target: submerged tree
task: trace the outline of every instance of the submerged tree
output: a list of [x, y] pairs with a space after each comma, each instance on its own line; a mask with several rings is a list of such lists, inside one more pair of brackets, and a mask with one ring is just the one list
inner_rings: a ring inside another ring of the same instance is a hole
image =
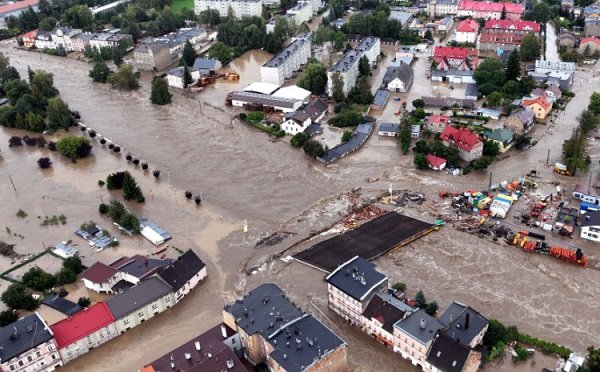
[[163, 105], [170, 104], [172, 99], [172, 95], [168, 89], [168, 84], [165, 78], [156, 76], [152, 82], [152, 87], [150, 99], [153, 104], [158, 105]]
[[37, 162], [40, 168], [45, 169], [50, 168], [52, 164], [50, 158], [46, 157], [40, 157]]
[[138, 202], [143, 202], [144, 197], [141, 189], [135, 180], [129, 172], [125, 172], [123, 180], [123, 195], [125, 200], [130, 200], [134, 199], [140, 201]]

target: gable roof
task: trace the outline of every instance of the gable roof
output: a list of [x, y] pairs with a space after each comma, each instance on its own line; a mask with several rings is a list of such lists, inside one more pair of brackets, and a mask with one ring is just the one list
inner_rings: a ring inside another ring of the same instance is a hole
[[194, 62], [193, 67], [197, 69], [207, 69], [209, 70], [214, 69], [217, 63], [217, 59], [212, 59], [196, 58]]
[[123, 272], [139, 279], [143, 279], [163, 270], [165, 268], [174, 260], [170, 259], [163, 260], [148, 258], [140, 255], [136, 255], [132, 257], [121, 257], [109, 264], [109, 266], [121, 272]]
[[489, 30], [494, 29], [492, 30], [515, 31], [527, 31], [539, 33], [541, 28], [539, 23], [531, 21], [513, 20], [487, 20], [484, 28]]
[[176, 292], [180, 289], [192, 278], [197, 274], [206, 266], [203, 261], [199, 258], [193, 250], [190, 249], [180, 256], [168, 267], [158, 274], [167, 284], [171, 286], [174, 292]]
[[105, 301], [114, 319], [119, 319], [152, 302], [172, 292], [172, 289], [159, 278], [157, 277], [153, 277], [142, 281], [134, 287]]
[[404, 307], [399, 307], [396, 303], [400, 300], [391, 301], [390, 298], [385, 298], [379, 295], [381, 293], [377, 293], [372, 298], [368, 305], [363, 312], [363, 316], [370, 320], [370, 319], [375, 318], [378, 322], [382, 324], [382, 328], [388, 332], [393, 334], [393, 325], [398, 321], [404, 318], [407, 312]]
[[311, 119], [313, 122], [317, 120], [320, 116], [328, 110], [328, 105], [321, 100], [320, 99], [316, 99], [311, 102], [305, 107], [304, 111], [310, 115]]
[[438, 320], [445, 328], [447, 333], [453, 340], [461, 343], [467, 345], [481, 332], [489, 325], [489, 320], [470, 307], [461, 303], [454, 301], [450, 307], [442, 314]]
[[119, 271], [114, 268], [106, 265], [100, 262], [97, 262], [82, 273], [82, 278], [90, 281], [94, 283], [102, 283], [106, 282]]
[[511, 140], [514, 136], [514, 132], [511, 131], [504, 128], [499, 128], [487, 133], [488, 138], [491, 140], [497, 141], [499, 142], [503, 142]]
[[383, 132], [398, 132], [400, 124], [392, 123], [380, 123], [378, 131]]
[[100, 302], [52, 325], [50, 328], [54, 334], [58, 348], [61, 349], [114, 322], [114, 319], [105, 302]]
[[25, 0], [23, 1], [18, 1], [11, 4], [3, 5], [5, 6], [0, 6], [0, 14], [4, 14], [7, 13], [30, 6], [34, 6], [38, 4], [40, 0]]
[[76, 313], [82, 309], [82, 307], [76, 303], [75, 303], [64, 298], [62, 298], [57, 295], [50, 295], [43, 300], [42, 303], [63, 313], [70, 316]]
[[386, 84], [391, 82], [397, 78], [405, 84], [410, 83], [414, 75], [413, 69], [407, 64], [402, 63], [396, 67], [388, 67], [385, 76], [384, 74], [383, 82]]
[[3, 363], [52, 339], [53, 335], [50, 329], [37, 312], [20, 319], [4, 327], [0, 328], [0, 344], [2, 348], [0, 351], [0, 356]]
[[470, 57], [476, 57], [479, 55], [479, 51], [477, 49], [473, 48], [450, 47], [446, 46], [436, 46], [434, 50], [434, 58], [438, 59], [442, 58], [463, 59]]
[[436, 319], [430, 316], [422, 310], [418, 309], [407, 317], [397, 322], [394, 326], [406, 333], [422, 344], [425, 345], [429, 343], [434, 337], [437, 331], [443, 328], [443, 325]]
[[437, 168], [438, 168], [444, 164], [446, 163], [446, 160], [444, 158], [438, 157], [434, 155], [430, 154], [428, 154], [427, 157], [429, 164]]
[[468, 18], [459, 23], [458, 27], [456, 28], [456, 32], [477, 32], [479, 28], [479, 23], [471, 18]]
[[524, 107], [524, 108], [513, 113], [509, 118], [514, 118], [516, 119], [523, 124], [525, 124], [529, 123], [533, 121], [535, 117], [535, 113], [533, 111], [530, 107]]
[[452, 141], [458, 147], [467, 151], [471, 151], [475, 146], [479, 142], [481, 142], [481, 140], [477, 134], [464, 127], [457, 129], [451, 126], [446, 126], [440, 137], [444, 141], [448, 142]]
[[428, 122], [431, 123], [448, 124], [449, 122], [449, 116], [441, 115], [430, 115], [427, 119]]
[[461, 372], [465, 366], [471, 353], [471, 349], [455, 341], [443, 332], [438, 331], [427, 355], [426, 361], [441, 371], [448, 372]]
[[495, 3], [480, 1], [482, 2], [468, 0], [464, 0], [459, 2], [458, 6], [458, 10], [469, 10], [487, 12], [502, 12], [503, 10], [508, 14], [514, 13], [515, 14], [523, 14], [523, 7], [521, 4], [508, 2], [501, 2]]
[[546, 110], [551, 107], [551, 103], [546, 100], [547, 95], [545, 94], [541, 96], [534, 99], [525, 99], [522, 101], [522, 105], [525, 106], [533, 106], [531, 105], [537, 104], [541, 106], [544, 110]]
[[581, 46], [590, 42], [592, 42], [600, 46], [600, 38], [599, 38], [595, 36], [591, 36], [589, 37], [583, 38], [580, 42], [580, 46]]
[[341, 265], [328, 276], [327, 275], [326, 281], [356, 300], [362, 301], [367, 294], [375, 287], [387, 280], [387, 276], [377, 271], [375, 265], [359, 256], [357, 256]]

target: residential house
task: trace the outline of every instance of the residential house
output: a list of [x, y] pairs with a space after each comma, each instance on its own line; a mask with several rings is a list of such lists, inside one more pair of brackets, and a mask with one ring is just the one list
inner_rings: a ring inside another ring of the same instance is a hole
[[[347, 344], [310, 314], [304, 313], [286, 298], [284, 292], [274, 284], [264, 284], [251, 291], [241, 299], [223, 309], [223, 315], [224, 323], [239, 333], [244, 356], [253, 366], [264, 362], [270, 370], [279, 371], [342, 371], [347, 370]], [[291, 342], [293, 346], [289, 348]]]
[[414, 77], [414, 71], [408, 64], [400, 63], [399, 67], [388, 67], [385, 75], [384, 75], [381, 88], [386, 89], [392, 92], [407, 92], [411, 85]]
[[311, 102], [305, 107], [304, 111], [309, 114], [311, 119], [312, 123], [316, 123], [322, 120], [325, 115], [328, 111], [328, 105], [321, 100], [317, 99]]
[[430, 154], [428, 154], [427, 157], [428, 163], [430, 168], [437, 171], [442, 170], [446, 167], [446, 159]]
[[79, 256], [79, 251], [75, 248], [71, 246], [66, 244], [66, 242], [62, 242], [55, 244], [55, 245], [52, 250], [53, 253], [63, 258], [68, 258], [76, 256]]
[[584, 19], [587, 18], [599, 18], [600, 16], [600, 1], [598, 1], [586, 7], [585, 7], [582, 12], [582, 16]]
[[572, 197], [586, 203], [594, 205], [600, 205], [600, 190], [594, 188], [588, 187], [584, 187], [580, 185], [576, 185], [572, 194]]
[[398, 136], [399, 128], [399, 124], [393, 123], [380, 123], [378, 131], [378, 135], [381, 136], [396, 137]]
[[77, 52], [83, 52], [86, 46], [86, 45], [90, 45], [90, 41], [94, 36], [93, 34], [89, 33], [80, 33], [82, 34], [75, 35], [71, 40], [73, 46], [73, 50]]
[[514, 112], [505, 120], [504, 124], [504, 128], [514, 132], [519, 135], [524, 135], [528, 133], [534, 125], [535, 121], [535, 114], [531, 108], [527, 107]]
[[28, 32], [22, 35], [23, 46], [27, 48], [31, 48], [36, 45], [35, 44], [35, 39], [37, 35], [38, 31], [37, 29]]
[[307, 62], [311, 55], [311, 41], [307, 38], [298, 38], [290, 44], [281, 52], [275, 56], [261, 67], [261, 80], [262, 82], [274, 84], [280, 87], [287, 80], [293, 77], [296, 72], [302, 68]]
[[295, 5], [287, 10], [286, 15], [292, 15], [296, 26], [300, 26], [303, 23], [308, 22], [312, 17], [313, 13], [312, 6], [306, 2], [302, 2]]
[[591, 240], [596, 242], [600, 242], [600, 211], [594, 211], [588, 210], [585, 215], [580, 225], [581, 231], [581, 237], [585, 239]]
[[478, 345], [482, 344], [484, 336], [488, 328], [489, 323], [488, 319], [472, 308], [455, 300], [450, 307], [440, 316], [438, 320], [444, 327], [445, 332], [455, 341], [471, 348], [474, 348]]
[[35, 312], [16, 321], [4, 327], [0, 328], [0, 370], [5, 371], [26, 372], [39, 370], [46, 371], [52, 371], [56, 368], [63, 365], [54, 336], [53, 332], [37, 312]]
[[[169, 86], [174, 88], [185, 89], [183, 79], [184, 73], [186, 68], [182, 66], [177, 66], [167, 72], [167, 81]], [[189, 67], [188, 70], [191, 76], [192, 80], [192, 84], [198, 81], [201, 75], [199, 68]]]
[[438, 372], [476, 372], [480, 368], [482, 356], [480, 352], [476, 351], [469, 347], [457, 342], [445, 332], [438, 330], [432, 342], [422, 369], [427, 371]]
[[294, 135], [304, 131], [311, 123], [310, 115], [303, 111], [297, 111], [288, 113], [284, 116], [284, 120], [280, 127], [287, 133], [285, 134]]
[[535, 67], [533, 71], [528, 71], [527, 75], [531, 77], [539, 83], [545, 82], [549, 84], [555, 84], [562, 90], [569, 90], [574, 80], [576, 66], [574, 62], [570, 62], [550, 61], [542, 59], [538, 59], [535, 63]]
[[412, 125], [411, 126], [411, 138], [419, 138], [421, 129], [421, 125], [419, 124], [414, 124]]
[[410, 314], [415, 309], [389, 294], [385, 293], [375, 293], [371, 300], [362, 314], [362, 327], [365, 332], [390, 348], [394, 349], [394, 344], [393, 325]]
[[114, 319], [105, 302], [101, 302], [82, 310], [73, 315], [54, 324], [50, 327], [55, 337], [57, 346], [63, 361], [65, 364], [74, 359], [86, 353], [93, 348], [97, 347], [107, 342], [118, 335], [114, 323]]
[[166, 268], [158, 274], [173, 290], [176, 304], [203, 280], [207, 275], [206, 265], [196, 254], [193, 250], [189, 249], [181, 255]]
[[216, 59], [196, 58], [192, 67], [199, 70], [200, 75], [209, 75], [215, 73], [223, 67], [220, 61]]
[[535, 115], [537, 119], [543, 120], [551, 112], [553, 105], [553, 100], [544, 93], [542, 96], [532, 99], [524, 99], [522, 102], [522, 106], [531, 108]]
[[585, 19], [584, 28], [584, 35], [587, 36], [593, 36], [600, 37], [600, 17], [596, 17], [598, 18], [587, 18]]
[[452, 15], [456, 15], [458, 11], [458, 4], [459, 0], [429, 0], [427, 6], [427, 10], [430, 18], [436, 18], [441, 16]]
[[501, 128], [494, 130], [490, 132], [486, 132], [488, 139], [498, 144], [499, 149], [500, 153], [504, 153], [510, 149], [514, 143], [515, 133], [507, 129]]
[[575, 4], [574, 0], [561, 0], [561, 8], [565, 10], [569, 10], [573, 8], [575, 5]]
[[454, 18], [451, 16], [447, 16], [442, 19], [443, 20], [438, 20], [434, 22], [434, 24], [436, 28], [436, 32], [439, 34], [445, 33], [451, 31], [452, 27], [454, 23]]
[[558, 86], [554, 84], [550, 84], [545, 88], [537, 88], [531, 91], [530, 96], [533, 98], [535, 98], [543, 96], [544, 94], [548, 97], [554, 102], [562, 97], [562, 92]]
[[481, 34], [480, 45], [481, 50], [501, 51], [508, 50], [518, 50], [525, 35], [530, 33], [534, 33], [539, 41], [541, 28], [539, 23], [529, 21], [511, 20], [488, 20]]
[[580, 42], [578, 50], [580, 54], [590, 57], [597, 51], [600, 53], [600, 38], [594, 36], [590, 36], [582, 39]]
[[163, 355], [144, 367], [152, 367], [152, 371], [187, 371], [220, 372], [224, 371], [233, 372], [247, 372], [247, 369], [229, 345], [233, 345], [236, 348], [240, 348], [240, 343], [239, 334], [224, 324], [220, 324]]
[[449, 116], [439, 115], [431, 115], [426, 117], [423, 124], [425, 129], [427, 129], [435, 133], [441, 133], [445, 129], [447, 125], [451, 123]]
[[459, 129], [457, 129], [451, 126], [446, 126], [446, 127], [440, 136], [445, 146], [453, 146], [459, 148], [459, 158], [467, 162], [468, 162], [481, 158], [483, 151], [483, 143], [477, 134], [464, 127]]
[[388, 286], [388, 277], [375, 269], [376, 266], [363, 258], [356, 256], [339, 267], [326, 277], [328, 284], [328, 302], [331, 309], [347, 320], [356, 325], [361, 325], [361, 315], [365, 309], [371, 298], [377, 292], [384, 292]]
[[145, 279], [150, 277], [158, 273], [169, 266], [173, 260], [171, 259], [165, 259], [163, 260], [150, 258], [139, 255], [129, 257], [123, 256], [109, 263], [109, 266], [123, 273], [122, 280], [123, 280], [134, 285]]
[[471, 1], [472, 0], [461, 0], [458, 4], [457, 17], [471, 17], [477, 19], [483, 19], [500, 20], [504, 14], [506, 20], [520, 20], [524, 11], [523, 5], [519, 3], [503, 2]]
[[105, 301], [108, 308], [113, 316], [117, 332], [123, 333], [162, 312], [174, 305], [175, 301], [172, 288], [164, 282], [158, 277], [152, 277], [138, 283], [136, 286]]
[[38, 31], [35, 37], [35, 44], [37, 49], [56, 49], [56, 45], [52, 39], [51, 34], [51, 32], [47, 31], [38, 30]]
[[427, 354], [433, 339], [437, 331], [443, 328], [443, 325], [436, 319], [430, 316], [422, 310], [418, 309], [407, 317], [394, 324], [394, 351], [402, 355], [402, 357], [410, 361], [415, 366], [422, 368], [426, 365]]
[[160, 71], [179, 60], [183, 53], [183, 48], [188, 41], [197, 49], [201, 46], [200, 41], [207, 37], [206, 29], [198, 28], [181, 28], [176, 33], [172, 33], [159, 38], [155, 38], [145, 42], [134, 49], [134, 54], [135, 64], [138, 69], [146, 71]]
[[566, 31], [562, 31], [559, 35], [559, 46], [563, 46], [569, 48], [574, 48], [577, 46], [578, 42], [578, 35], [575, 34], [571, 32]]
[[[8, 17], [13, 16], [17, 17], [30, 6], [31, 6], [34, 11], [38, 11], [38, 6], [39, 0], [25, 0], [23, 1], [19, 1], [0, 6], [0, 21], [1, 19], [4, 23]], [[3, 26], [6, 28], [6, 25]]]
[[82, 33], [82, 29], [75, 29], [68, 27], [62, 27], [52, 31], [51, 36], [52, 39], [57, 48], [61, 44], [68, 53], [74, 50], [72, 39], [75, 36]]
[[140, 230], [141, 235], [157, 246], [162, 244], [166, 241], [172, 238], [172, 235], [150, 220], [144, 217], [139, 218], [140, 227], [141, 231]]
[[116, 291], [113, 288], [116, 284], [123, 280], [123, 273], [111, 267], [99, 262], [97, 262], [82, 273], [82, 279], [86, 287], [98, 293], [112, 293]]
[[479, 61], [479, 51], [474, 48], [464, 48], [440, 46], [436, 46], [434, 50], [433, 57], [435, 64], [435, 69], [432, 69], [431, 74], [432, 81], [446, 81], [454, 83], [475, 83], [472, 77], [474, 71], [478, 65]]
[[231, 8], [234, 16], [239, 19], [246, 17], [250, 17], [255, 16], [260, 17], [262, 13], [262, 0], [195, 0], [195, 13], [197, 14], [204, 10], [213, 9], [219, 11], [221, 17], [226, 17], [230, 8]]
[[479, 23], [475, 20], [471, 18], [467, 18], [459, 23], [458, 27], [456, 29], [456, 41], [459, 43], [464, 43], [468, 42], [474, 44], [475, 44], [477, 39], [479, 27]]

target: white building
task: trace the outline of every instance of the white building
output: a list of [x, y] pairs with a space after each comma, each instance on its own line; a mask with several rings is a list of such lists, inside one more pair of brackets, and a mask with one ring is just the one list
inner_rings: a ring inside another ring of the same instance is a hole
[[358, 67], [358, 61], [363, 55], [366, 56], [372, 66], [374, 65], [380, 53], [380, 39], [378, 38], [366, 37], [368, 38], [363, 39], [355, 49], [347, 52], [328, 72], [328, 82], [327, 91], [330, 96], [333, 94], [333, 78], [334, 74], [339, 73], [343, 83], [343, 91], [346, 96], [355, 84], [359, 74]]
[[206, 266], [202, 260], [190, 249], [189, 249], [168, 267], [158, 274], [172, 289], [175, 294], [175, 304], [188, 294], [201, 281], [207, 276]]
[[297, 3], [300, 4], [305, 3], [310, 5], [313, 14], [316, 14], [320, 8], [321, 6], [321, 1], [319, 0], [301, 0]]
[[74, 51], [73, 44], [71, 38], [77, 35], [82, 33], [82, 29], [74, 29], [66, 27], [62, 27], [52, 31], [51, 36], [53, 41], [57, 47], [62, 44], [62, 45], [67, 52]]
[[430, 0], [428, 6], [427, 5], [428, 12], [431, 18], [434, 18], [442, 16], [450, 15], [454, 15], [458, 13], [458, 0]]
[[363, 55], [367, 57], [372, 68], [374, 66], [380, 54], [380, 39], [372, 37], [367, 37], [360, 42], [355, 49], [355, 50], [359, 52]]
[[297, 39], [287, 46], [284, 50], [267, 62], [261, 67], [261, 80], [262, 82], [274, 84], [280, 86], [304, 65], [306, 64], [311, 55], [311, 42], [305, 39]]
[[[179, 66], [172, 69], [167, 72], [167, 81], [169, 86], [177, 88], [184, 89], [183, 77], [185, 68], [183, 66]], [[188, 69], [192, 78], [194, 82], [198, 80], [200, 76], [200, 70], [196, 68], [190, 67]]]
[[307, 22], [311, 19], [313, 14], [312, 8], [309, 4], [302, 2], [304, 3], [299, 3], [295, 6], [287, 10], [287, 14], [294, 16], [294, 20], [297, 26], [301, 25], [302, 23]]
[[304, 131], [311, 123], [310, 115], [304, 111], [297, 111], [286, 114], [284, 118], [284, 122], [281, 124], [281, 128], [287, 133], [285, 134], [294, 135]]
[[581, 230], [581, 236], [582, 238], [597, 242], [600, 242], [600, 211], [594, 211], [588, 210], [585, 214], [582, 221], [580, 226]]
[[195, 10], [197, 14], [204, 10], [210, 9], [214, 9], [219, 11], [221, 17], [226, 17], [228, 14], [229, 8], [231, 8], [235, 17], [239, 19], [245, 17], [256, 16], [260, 17], [262, 13], [262, 0], [195, 0]]

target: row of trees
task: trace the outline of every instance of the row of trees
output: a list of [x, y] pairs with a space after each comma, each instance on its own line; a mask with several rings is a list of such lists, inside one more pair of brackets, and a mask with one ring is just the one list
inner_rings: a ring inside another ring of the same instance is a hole
[[101, 203], [98, 209], [100, 214], [106, 214], [110, 217], [112, 221], [129, 230], [133, 233], [136, 234], [140, 233], [140, 224], [137, 216], [127, 210], [121, 202], [114, 198], [112, 198], [108, 204]]
[[600, 121], [600, 93], [594, 91], [590, 98], [590, 102], [587, 109], [583, 110], [578, 117], [578, 125], [574, 130], [570, 139], [564, 141], [562, 148], [563, 161], [572, 174], [579, 170], [586, 171], [591, 163], [591, 158], [589, 154], [588, 143], [587, 137], [598, 128]]

